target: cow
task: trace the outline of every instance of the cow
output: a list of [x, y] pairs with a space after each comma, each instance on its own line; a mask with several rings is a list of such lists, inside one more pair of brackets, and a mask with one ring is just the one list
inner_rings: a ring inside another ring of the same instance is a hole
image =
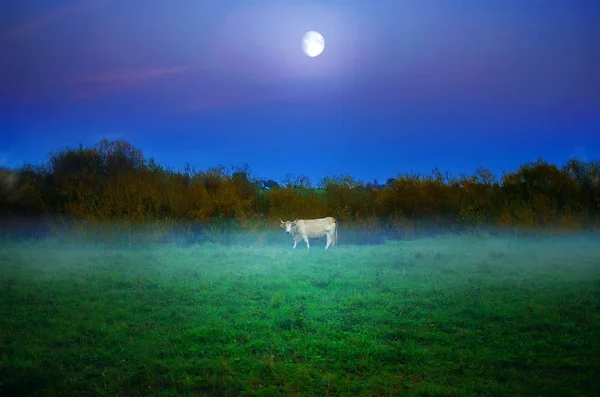
[[309, 238], [319, 238], [325, 235], [327, 237], [327, 241], [325, 249], [328, 249], [330, 245], [337, 245], [338, 239], [338, 224], [335, 218], [331, 217], [324, 218], [303, 220], [298, 218], [294, 221], [284, 221], [280, 219], [281, 227], [292, 236], [294, 243], [293, 247], [295, 250], [297, 243], [303, 240], [306, 242], [307, 249], [310, 249]]

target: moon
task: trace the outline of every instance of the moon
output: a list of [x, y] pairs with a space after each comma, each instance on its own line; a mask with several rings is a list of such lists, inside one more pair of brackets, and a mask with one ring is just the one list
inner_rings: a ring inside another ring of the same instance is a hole
[[302, 48], [305, 54], [310, 57], [315, 57], [321, 54], [325, 47], [325, 41], [323, 36], [319, 32], [313, 31], [309, 31], [304, 34], [302, 41]]

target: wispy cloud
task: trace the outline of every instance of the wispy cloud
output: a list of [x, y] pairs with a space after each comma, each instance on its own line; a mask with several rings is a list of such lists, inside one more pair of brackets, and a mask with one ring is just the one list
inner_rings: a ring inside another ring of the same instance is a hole
[[28, 33], [35, 31], [59, 21], [71, 15], [90, 10], [97, 7], [105, 5], [108, 1], [106, 0], [93, 0], [91, 1], [80, 1], [74, 4], [60, 8], [47, 14], [42, 15], [23, 24], [8, 30], [0, 33], [0, 39], [7, 39], [22, 36]]
[[163, 77], [183, 74], [189, 71], [189, 68], [185, 66], [174, 66], [176, 67], [142, 69], [119, 71], [90, 75], [72, 78], [62, 81], [62, 85], [72, 86], [76, 87], [73, 96], [74, 99], [81, 100], [97, 96], [113, 93], [125, 91], [141, 85], [150, 81]]
[[70, 79], [66, 79], [64, 82], [68, 84], [102, 83], [108, 84], [117, 82], [122, 83], [129, 83], [134, 84], [146, 80], [167, 75], [180, 74], [188, 71], [190, 68], [183, 66], [174, 66], [176, 67], [127, 70], [117, 71], [113, 71], [106, 73], [75, 77]]

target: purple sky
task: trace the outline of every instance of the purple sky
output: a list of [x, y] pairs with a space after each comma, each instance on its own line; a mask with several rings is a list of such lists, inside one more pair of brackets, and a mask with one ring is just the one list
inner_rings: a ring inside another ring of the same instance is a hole
[[[453, 0], [202, 1], [198, 0], [22, 0], [0, 2], [0, 164], [11, 166], [44, 162], [48, 152], [70, 145], [93, 145], [103, 138], [125, 139], [165, 166], [181, 169], [188, 162], [198, 169], [249, 164], [255, 176], [281, 180], [287, 173], [307, 176], [315, 183], [324, 176], [346, 173], [364, 180], [384, 180], [404, 172], [428, 173], [436, 166], [453, 173], [472, 172], [480, 165], [499, 173], [540, 157], [561, 164], [571, 157], [600, 158], [600, 2], [592, 0], [503, 1]], [[324, 35], [327, 47], [320, 57], [309, 58], [300, 50], [303, 33], [315, 29]]]

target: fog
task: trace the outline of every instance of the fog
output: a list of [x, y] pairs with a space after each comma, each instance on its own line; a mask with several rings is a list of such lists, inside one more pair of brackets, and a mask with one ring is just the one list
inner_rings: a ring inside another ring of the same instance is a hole
[[[462, 271], [476, 268], [503, 271], [509, 268], [524, 270], [545, 267], [567, 269], [573, 272], [584, 269], [596, 276], [600, 268], [600, 235], [596, 233], [561, 234], [549, 231], [521, 230], [517, 228], [464, 231], [460, 233], [439, 232], [434, 230], [419, 233], [383, 232], [340, 224], [338, 231], [338, 245], [325, 250], [326, 238], [310, 239], [310, 251], [302, 240], [294, 250], [292, 238], [276, 223], [267, 228], [256, 227], [254, 231], [237, 231], [224, 224], [194, 224], [180, 225], [165, 223], [92, 223], [81, 221], [64, 221], [57, 217], [40, 221], [23, 221], [3, 224], [0, 233], [4, 266], [19, 260], [10, 254], [36, 256], [36, 251], [41, 250], [45, 253], [55, 251], [52, 258], [59, 262], [76, 251], [80, 261], [85, 261], [85, 253], [117, 253], [129, 255], [132, 266], [136, 266], [135, 253], [159, 252], [176, 256], [188, 253], [198, 255], [199, 261], [205, 253], [220, 252], [233, 256], [242, 255], [236, 262], [243, 269], [245, 259], [256, 261], [252, 266], [272, 266], [283, 257], [299, 266], [326, 264], [330, 261], [359, 261], [363, 268], [388, 266], [429, 268], [432, 272], [452, 265]], [[52, 261], [46, 261], [45, 266], [53, 267]]]
[[460, 385], [465, 376], [491, 386], [494, 395], [528, 395], [543, 387], [549, 392], [558, 381], [565, 388], [596, 389], [600, 295], [600, 240], [595, 234], [533, 236], [531, 231], [474, 231], [470, 233], [429, 233], [416, 236], [382, 234], [340, 225], [338, 246], [325, 250], [325, 238], [312, 240], [310, 251], [302, 242], [293, 250], [291, 238], [278, 226], [242, 233], [204, 224], [179, 228], [162, 224], [87, 224], [80, 222], [60, 223], [57, 217], [51, 229], [38, 222], [23, 222], [3, 230], [0, 245], [0, 310], [3, 316], [0, 339], [3, 349], [0, 365], [5, 375], [0, 384], [0, 394], [23, 395], [50, 385], [62, 390], [78, 376], [81, 391], [101, 388], [103, 395], [120, 395], [122, 388], [137, 387], [144, 380], [144, 390], [170, 389], [171, 395], [183, 395], [182, 387], [199, 388], [213, 382], [215, 391], [230, 387], [237, 378], [250, 391], [267, 382], [283, 382], [308, 371], [315, 377], [335, 371], [338, 381], [354, 376], [375, 378], [398, 373], [396, 382], [420, 385], [433, 379], [444, 385], [453, 377], [461, 395], [473, 394]]

